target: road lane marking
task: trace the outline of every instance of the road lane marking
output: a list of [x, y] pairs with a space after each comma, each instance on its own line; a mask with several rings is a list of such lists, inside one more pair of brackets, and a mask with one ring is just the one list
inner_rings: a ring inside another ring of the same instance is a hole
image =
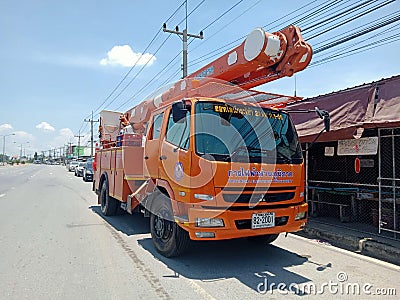
[[6, 194], [0, 194], [0, 198], [4, 197]]

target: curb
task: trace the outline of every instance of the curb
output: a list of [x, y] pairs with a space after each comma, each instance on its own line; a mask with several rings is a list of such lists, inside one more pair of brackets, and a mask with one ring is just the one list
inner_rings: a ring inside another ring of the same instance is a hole
[[361, 237], [354, 235], [325, 230], [308, 226], [302, 231], [297, 234], [310, 238], [316, 238], [328, 241], [332, 245], [364, 255], [386, 261], [393, 264], [400, 265], [400, 249], [392, 245], [378, 241], [374, 240], [373, 238], [369, 238]]

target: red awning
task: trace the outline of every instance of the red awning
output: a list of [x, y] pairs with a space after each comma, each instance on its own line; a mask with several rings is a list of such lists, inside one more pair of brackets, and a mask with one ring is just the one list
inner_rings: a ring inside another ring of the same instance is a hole
[[[319, 108], [329, 112], [331, 121], [331, 132], [324, 132], [317, 141], [333, 141], [341, 139], [353, 139], [358, 128], [393, 127], [400, 126], [400, 76], [398, 76], [343, 91], [304, 100], [286, 107], [290, 110]], [[322, 120], [312, 113], [293, 113], [291, 116], [296, 126], [301, 142], [311, 142], [324, 127]]]

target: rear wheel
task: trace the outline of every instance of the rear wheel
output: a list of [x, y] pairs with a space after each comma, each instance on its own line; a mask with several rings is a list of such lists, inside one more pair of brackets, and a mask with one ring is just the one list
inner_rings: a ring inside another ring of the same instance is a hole
[[262, 244], [269, 244], [273, 242], [278, 238], [279, 234], [270, 234], [266, 235], [256, 236], [248, 237], [247, 239], [252, 242]]
[[117, 200], [109, 196], [109, 192], [108, 185], [107, 181], [104, 181], [100, 192], [100, 197], [101, 209], [102, 213], [106, 216], [111, 216], [116, 214], [117, 204]]
[[186, 250], [190, 241], [188, 233], [177, 225], [174, 219], [170, 202], [162, 199], [163, 195], [159, 197], [154, 198], [155, 203], [152, 207], [152, 211], [150, 217], [150, 227], [152, 239], [156, 249], [159, 253], [166, 257], [171, 257], [178, 256]]

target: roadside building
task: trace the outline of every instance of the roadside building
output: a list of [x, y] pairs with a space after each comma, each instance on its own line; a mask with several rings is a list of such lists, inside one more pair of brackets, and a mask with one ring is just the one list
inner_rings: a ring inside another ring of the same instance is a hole
[[[318, 107], [329, 112], [331, 120], [331, 130], [320, 134], [317, 142], [313, 144], [309, 151], [305, 151], [306, 165], [306, 193], [310, 208], [310, 215], [326, 222], [348, 222], [348, 226], [363, 231], [374, 232], [384, 235], [388, 235], [400, 239], [400, 75], [329, 94], [307, 99], [290, 105], [287, 109], [312, 109]], [[308, 148], [319, 134], [323, 124], [321, 119], [311, 118], [309, 114], [291, 114], [297, 129], [304, 149]]]

